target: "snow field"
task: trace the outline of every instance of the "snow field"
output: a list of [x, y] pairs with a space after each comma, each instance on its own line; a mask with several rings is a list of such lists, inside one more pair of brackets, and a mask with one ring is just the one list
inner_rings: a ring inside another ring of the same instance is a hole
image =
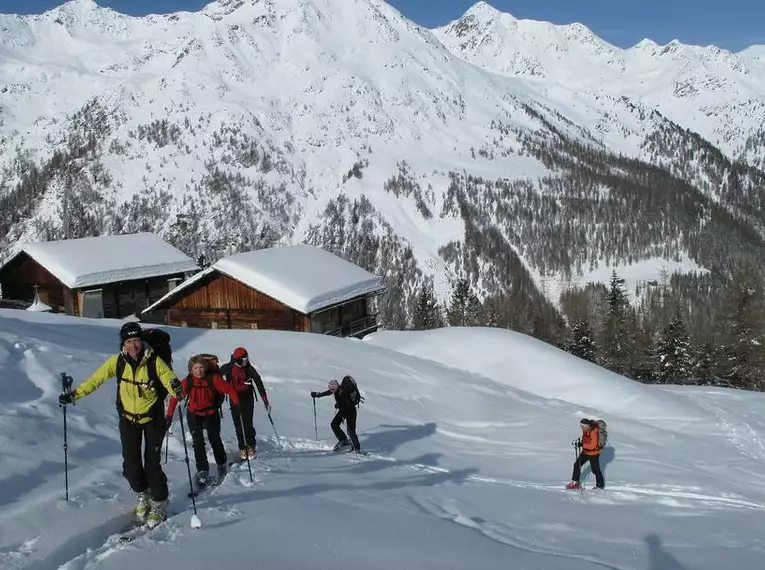
[[[344, 562], [360, 569], [528, 568], [533, 569], [595, 568], [669, 570], [686, 569], [759, 568], [764, 546], [760, 534], [765, 496], [761, 466], [765, 451], [762, 395], [718, 389], [643, 386], [600, 369], [528, 337], [505, 330], [449, 329], [425, 332], [381, 332], [359, 341], [299, 333], [171, 329], [177, 372], [195, 352], [215, 352], [223, 359], [239, 344], [247, 347], [267, 386], [281, 448], [261, 407], [255, 409], [260, 455], [252, 465], [254, 484], [250, 484], [246, 463], [238, 466], [220, 487], [197, 498], [197, 509], [204, 526], [192, 530], [188, 480], [178, 422], [172, 428], [166, 469], [171, 487], [171, 516], [167, 523], [127, 545], [115, 541], [134, 499], [121, 474], [113, 381], [68, 409], [70, 502], [64, 502], [62, 413], [57, 403], [59, 371], [73, 374], [76, 386], [116, 348], [119, 322], [0, 310], [0, 402], [0, 568], [126, 569], [159, 564], [168, 569], [222, 565], [264, 568], [328, 568]], [[366, 400], [359, 411], [359, 436], [368, 458], [328, 452], [334, 441], [328, 425], [333, 413], [331, 397], [315, 401], [320, 441], [315, 441], [313, 410], [309, 392], [348, 372], [356, 378]], [[570, 474], [580, 417], [603, 417], [609, 424], [610, 445], [603, 453], [606, 491], [567, 492], [562, 489]], [[234, 452], [235, 438], [228, 410], [224, 409], [223, 433], [227, 448]]]

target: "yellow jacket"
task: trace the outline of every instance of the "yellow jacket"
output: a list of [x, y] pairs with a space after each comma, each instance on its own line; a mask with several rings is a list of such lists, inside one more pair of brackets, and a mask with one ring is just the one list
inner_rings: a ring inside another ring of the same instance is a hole
[[[148, 362], [152, 352], [151, 348], [147, 347], [140, 362], [134, 367], [127, 357], [122, 380], [128, 380], [119, 382], [119, 395], [125, 415], [129, 420], [142, 424], [147, 423], [152, 419], [150, 412], [158, 400], [157, 392], [150, 387], [150, 378], [148, 370]], [[79, 385], [74, 392], [74, 399], [77, 400], [93, 392], [111, 378], [116, 377], [119, 354], [111, 357], [88, 378]], [[176, 377], [172, 369], [160, 358], [155, 359], [157, 376], [169, 393], [173, 393], [171, 383]]]

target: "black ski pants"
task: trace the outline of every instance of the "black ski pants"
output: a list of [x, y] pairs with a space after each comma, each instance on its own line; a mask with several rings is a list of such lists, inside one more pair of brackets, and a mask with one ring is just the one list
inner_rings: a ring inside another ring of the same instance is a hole
[[574, 463], [572, 478], [572, 481], [579, 482], [582, 467], [589, 461], [592, 473], [593, 473], [596, 479], [596, 485], [599, 489], [604, 487], [604, 478], [599, 463], [599, 456], [595, 455], [587, 455], [582, 451]]
[[[134, 423], [120, 414], [119, 419], [119, 427], [123, 460], [123, 475], [134, 492], [138, 493], [150, 490], [150, 497], [156, 501], [165, 501], [169, 497], [167, 478], [161, 467], [161, 455], [162, 445], [166, 430], [166, 422], [161, 409], [150, 422], [143, 424]], [[142, 443], [144, 446], [142, 462]]]
[[331, 427], [338, 440], [342, 442], [347, 441], [348, 438], [341, 428], [341, 424], [345, 419], [349, 437], [355, 451], [360, 450], [360, 446], [356, 431], [356, 427], [357, 411], [355, 407], [344, 407], [339, 409], [331, 423]]
[[239, 450], [245, 450], [248, 444], [256, 448], [256, 431], [253, 422], [255, 398], [253, 391], [249, 385], [245, 391], [238, 392], [239, 400], [239, 408], [231, 406], [231, 416], [234, 423], [238, 446]]
[[224, 445], [221, 438], [221, 421], [220, 414], [216, 412], [209, 415], [198, 415], [188, 412], [187, 415], [189, 430], [192, 436], [192, 442], [196, 467], [197, 471], [209, 471], [209, 463], [207, 457], [206, 446], [204, 436], [206, 430], [217, 466], [227, 464], [227, 456]]

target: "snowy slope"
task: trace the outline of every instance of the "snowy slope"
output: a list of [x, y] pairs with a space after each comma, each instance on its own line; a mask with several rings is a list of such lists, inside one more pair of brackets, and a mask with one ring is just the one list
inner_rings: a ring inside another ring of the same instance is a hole
[[[84, 211], [104, 224], [101, 233], [155, 230], [189, 254], [217, 253], [211, 261], [235, 251], [305, 240], [329, 203], [341, 193], [350, 200], [366, 197], [397, 238], [412, 249], [420, 268], [434, 276], [443, 300], [457, 271], [438, 253], [445, 245], [464, 239], [466, 227], [458, 212], [444, 213], [450, 171], [493, 179], [536, 181], [560, 172], [529, 155], [519, 140], [528, 133], [550, 136], [549, 125], [528, 111], [539, 108], [567, 136], [629, 156], [647, 158], [646, 139], [667, 122], [650, 111], [658, 108], [681, 125], [718, 141], [723, 151], [738, 157], [747, 134], [759, 128], [765, 115], [761, 77], [730, 53], [672, 45], [664, 50], [647, 43], [619, 52], [581, 26], [560, 27], [516, 21], [480, 3], [470, 12], [476, 23], [431, 31], [414, 24], [382, 0], [218, 0], [200, 11], [137, 18], [123, 15], [88, 0], [74, 0], [38, 16], [0, 15], [0, 193], [10, 193], [21, 177], [14, 169], [23, 157], [58, 165], [54, 152], [68, 152], [67, 161], [35, 196], [29, 217], [8, 230], [2, 257], [52, 231], [90, 232], [95, 223], [67, 224], [67, 213]], [[383, 190], [405, 160], [426, 199]], [[700, 78], [706, 86], [697, 94], [677, 96], [675, 87]], [[67, 204], [72, 188], [81, 188], [91, 202]], [[544, 280], [533, 263], [524, 260], [540, 289]], [[760, 147], [753, 143], [745, 158], [760, 161]], [[650, 259], [642, 279], [650, 279], [658, 262]], [[690, 259], [681, 269], [699, 269]], [[359, 164], [358, 176], [347, 176]], [[433, 215], [422, 215], [423, 203]]]
[[[0, 312], [0, 363], [5, 371], [0, 410], [0, 566], [4, 568], [126, 569], [159, 564], [168, 569], [218, 566], [272, 568], [330, 568], [341, 564], [366, 569], [491, 569], [508, 567], [532, 569], [600, 568], [649, 570], [758, 568], [765, 548], [760, 531], [765, 495], [760, 467], [765, 456], [762, 395], [717, 389], [645, 386], [623, 379], [524, 336], [501, 330], [455, 329], [418, 333], [379, 333], [360, 341], [297, 333], [172, 329], [178, 365], [197, 351], [213, 351], [224, 357], [239, 343], [248, 347], [267, 385], [281, 447], [261, 410], [256, 413], [260, 453], [250, 482], [246, 467], [228, 477], [221, 488], [197, 501], [203, 528], [191, 530], [187, 477], [178, 422], [172, 427], [168, 469], [174, 514], [166, 524], [128, 546], [114, 545], [131, 495], [122, 479], [112, 383], [68, 409], [71, 496], [68, 504], [63, 499], [62, 415], [56, 401], [58, 372], [66, 370], [79, 382], [114, 350], [119, 322], [7, 311]], [[330, 452], [332, 403], [327, 399], [316, 401], [320, 442], [314, 440], [313, 412], [308, 392], [345, 373], [354, 374], [366, 398], [359, 416], [360, 440], [371, 456], [357, 460]], [[581, 416], [602, 417], [609, 422], [611, 444], [604, 453], [606, 491], [563, 492], [573, 458], [570, 441], [577, 436]], [[227, 411], [223, 419], [225, 441], [231, 449], [235, 437]]]
[[604, 95], [619, 98], [625, 97], [635, 103], [641, 103], [656, 109], [680, 125], [700, 134], [731, 155], [739, 152], [743, 139], [760, 129], [765, 115], [765, 78], [756, 56], [764, 48], [755, 46], [738, 54], [713, 46], [701, 47], [682, 44], [675, 39], [663, 47], [647, 39], [628, 49], [623, 49], [604, 41], [582, 24], [556, 25], [547, 22], [517, 19], [481, 1], [476, 4], [459, 19], [433, 31], [440, 40], [468, 61], [487, 69], [506, 75], [526, 78], [551, 90], [562, 87], [580, 92], [580, 99], [589, 100], [586, 104], [594, 107], [611, 104], [602, 100]]

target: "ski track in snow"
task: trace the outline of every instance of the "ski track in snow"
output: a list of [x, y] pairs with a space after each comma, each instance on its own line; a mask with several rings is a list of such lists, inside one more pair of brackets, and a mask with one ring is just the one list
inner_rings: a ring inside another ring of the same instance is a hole
[[725, 411], [719, 406], [707, 401], [700, 397], [698, 401], [700, 405], [706, 409], [717, 418], [717, 424], [722, 432], [734, 447], [738, 449], [742, 454], [758, 461], [765, 462], [765, 443], [752, 426], [744, 420], [729, 411]]
[[[133, 518], [125, 512], [103, 523], [97, 528], [73, 537], [45, 558], [29, 566], [29, 570], [56, 568], [63, 570], [90, 570], [97, 567], [107, 558], [119, 552], [133, 548], [152, 549], [171, 544], [188, 526], [185, 520], [191, 513], [191, 501], [180, 490], [171, 500], [167, 521], [154, 529], [142, 533], [132, 542], [123, 545], [118, 539]], [[242, 514], [237, 507], [237, 500], [247, 500], [246, 490], [261, 484], [272, 471], [288, 469], [295, 463], [306, 463], [310, 458], [290, 455], [289, 451], [316, 451], [347, 459], [353, 463], [370, 462], [386, 462], [400, 470], [451, 475], [451, 470], [424, 464], [403, 462], [391, 456], [372, 453], [366, 456], [355, 456], [346, 452], [333, 452], [331, 447], [319, 442], [299, 440], [282, 440], [285, 448], [260, 454], [251, 464], [254, 483], [250, 483], [246, 461], [235, 465], [223, 484], [203, 492], [195, 501], [202, 520], [209, 520], [214, 513], [229, 519], [239, 518]], [[520, 480], [509, 480], [466, 474], [465, 480], [476, 484], [509, 486], [529, 490], [559, 493], [568, 500], [589, 502], [604, 505], [615, 505], [640, 501], [642, 505], [649, 497], [655, 506], [689, 509], [698, 513], [701, 509], [718, 510], [737, 508], [763, 510], [765, 506], [734, 496], [716, 496], [699, 493], [695, 487], [659, 485], [655, 487], [613, 484], [603, 493], [588, 491], [565, 491], [561, 485], [546, 485]], [[411, 501], [428, 515], [470, 528], [493, 540], [511, 548], [533, 553], [591, 563], [612, 570], [622, 570], [627, 567], [608, 563], [595, 556], [555, 550], [541, 546], [538, 540], [532, 541], [519, 538], [516, 529], [503, 523], [488, 521], [476, 516], [467, 516], [450, 500], [420, 499], [410, 494]], [[35, 539], [31, 539], [1, 554], [8, 556], [8, 570], [25, 567], [20, 564], [34, 549]], [[173, 457], [174, 462], [183, 462], [182, 457]], [[217, 502], [212, 500], [217, 497], [225, 500]], [[271, 438], [262, 438], [272, 444]]]
[[459, 525], [472, 529], [493, 540], [517, 550], [553, 557], [557, 557], [570, 559], [574, 562], [587, 562], [613, 570], [623, 570], [624, 566], [618, 566], [607, 563], [595, 556], [591, 556], [551, 549], [540, 546], [537, 541], [533, 542], [521, 539], [517, 534], [517, 530], [506, 525], [483, 520], [479, 517], [473, 517], [467, 516], [460, 511], [453, 501], [444, 501], [438, 502], [431, 500], [420, 500], [412, 497], [412, 501], [426, 513], [435, 517], [451, 521]]

